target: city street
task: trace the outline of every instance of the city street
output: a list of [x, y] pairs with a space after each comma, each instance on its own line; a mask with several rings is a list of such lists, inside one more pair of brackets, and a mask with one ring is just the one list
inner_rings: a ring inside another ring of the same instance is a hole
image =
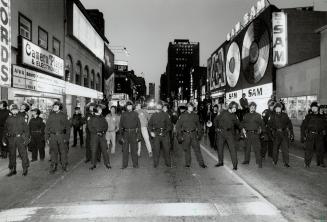
[[[325, 221], [327, 214], [326, 170], [314, 166], [310, 169], [305, 169], [301, 158], [302, 154], [301, 150], [292, 149], [291, 162], [291, 168], [287, 169], [281, 166], [273, 167], [270, 160], [266, 160], [262, 169], [258, 169], [253, 162], [248, 166], [240, 165], [237, 172], [231, 170], [230, 157], [226, 151], [225, 166], [220, 168], [213, 167], [217, 160], [216, 153], [207, 146], [206, 137], [201, 146], [208, 169], [199, 168], [192, 155], [193, 163], [190, 169], [184, 167], [183, 151], [179, 148], [174, 151], [173, 168], [166, 168], [161, 159], [161, 166], [155, 170], [152, 166], [152, 160], [143, 152], [141, 156], [139, 169], [128, 168], [121, 171], [121, 148], [117, 148], [117, 153], [111, 156], [112, 170], [107, 170], [100, 162], [94, 171], [88, 170], [89, 164], [84, 163], [84, 149], [77, 147], [70, 150], [70, 165], [68, 173], [63, 173], [59, 170], [55, 175], [48, 175], [49, 165], [47, 161], [31, 163], [30, 173], [26, 178], [19, 175], [9, 178], [5, 177], [7, 160], [1, 160], [0, 191], [1, 199], [0, 206], [2, 210], [0, 214], [1, 221], [172, 221], [321, 221]], [[239, 160], [243, 158], [242, 153], [238, 152]]]

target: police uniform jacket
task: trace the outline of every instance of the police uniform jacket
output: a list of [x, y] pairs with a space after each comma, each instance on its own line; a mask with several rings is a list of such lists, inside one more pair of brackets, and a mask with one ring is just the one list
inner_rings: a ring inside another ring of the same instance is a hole
[[162, 111], [161, 111], [157, 113], [154, 113], [151, 117], [149, 121], [148, 126], [149, 131], [154, 132], [159, 131], [157, 130], [162, 129], [167, 131], [171, 131], [172, 129], [172, 124], [170, 119], [168, 113], [166, 113]]
[[138, 115], [138, 113], [134, 111], [127, 111], [122, 113], [119, 126], [120, 130], [127, 129], [136, 129], [140, 130], [141, 125], [140, 122]]
[[67, 118], [67, 116], [64, 112], [60, 111], [58, 112], [51, 112], [46, 123], [45, 131], [45, 135], [46, 139], [49, 139], [50, 138], [50, 134], [64, 134], [66, 140], [69, 140], [70, 130], [70, 123]]
[[94, 115], [89, 119], [88, 126], [88, 130], [89, 130], [91, 134], [97, 134], [99, 133], [104, 135], [107, 132], [108, 128], [108, 124], [104, 116], [102, 115]]
[[45, 133], [45, 123], [44, 123], [42, 118], [41, 117], [37, 117], [35, 118], [31, 118], [31, 119], [29, 123], [29, 127], [30, 133], [32, 136], [36, 134], [37, 135], [41, 135], [43, 137]]
[[240, 127], [246, 129], [244, 130], [256, 131], [260, 131], [264, 130], [264, 124], [261, 116], [259, 113], [255, 112], [251, 113], [250, 111], [250, 113], [246, 113], [244, 117], [242, 122], [241, 123]]
[[301, 135], [304, 136], [309, 132], [324, 133], [326, 132], [327, 128], [327, 122], [323, 115], [317, 114], [307, 114], [305, 118], [302, 123], [301, 128]]
[[18, 115], [18, 114], [16, 115], [12, 115], [8, 117], [6, 122], [5, 125], [4, 135], [8, 137], [15, 137], [18, 135], [22, 136], [23, 135], [26, 137], [30, 137], [29, 130], [27, 123], [26, 124], [25, 119], [22, 115]]
[[268, 125], [272, 130], [276, 130], [278, 131], [282, 130], [283, 131], [287, 129], [293, 134], [293, 126], [291, 121], [287, 114], [283, 112], [282, 112], [279, 114], [273, 113], [275, 114], [271, 115], [268, 121]]
[[200, 123], [199, 118], [197, 114], [193, 112], [190, 113], [187, 111], [182, 114], [177, 122], [176, 126], [177, 132], [189, 131], [196, 130], [196, 131], [201, 132], [202, 129]]
[[223, 110], [220, 114], [215, 117], [214, 121], [214, 125], [216, 129], [226, 130], [227, 131], [231, 131], [235, 129], [235, 127], [239, 127], [240, 123], [238, 118], [235, 113], [231, 113], [227, 110]]

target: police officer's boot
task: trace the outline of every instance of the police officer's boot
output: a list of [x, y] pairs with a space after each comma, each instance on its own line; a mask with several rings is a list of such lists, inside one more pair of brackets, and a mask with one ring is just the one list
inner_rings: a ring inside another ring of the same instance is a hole
[[50, 174], [54, 174], [57, 170], [57, 165], [52, 165], [54, 166], [51, 166], [50, 170]]
[[27, 168], [23, 169], [22, 177], [23, 176], [27, 176], [28, 172], [28, 168]]
[[224, 165], [223, 163], [218, 163], [214, 166], [216, 167], [220, 167]]
[[96, 165], [92, 165], [89, 169], [90, 170], [92, 170], [96, 168]]
[[203, 168], [207, 168], [207, 165], [205, 164], [201, 164], [200, 167]]
[[237, 164], [233, 167], [233, 171], [234, 169], [235, 171], [239, 168], [237, 168]]
[[17, 172], [15, 168], [9, 170], [11, 171], [5, 176], [10, 177], [17, 174]]
[[63, 165], [62, 168], [63, 171], [65, 172], [69, 171], [67, 169], [67, 164], [65, 165]]
[[107, 169], [111, 169], [111, 168], [110, 164], [106, 164], [105, 166]]

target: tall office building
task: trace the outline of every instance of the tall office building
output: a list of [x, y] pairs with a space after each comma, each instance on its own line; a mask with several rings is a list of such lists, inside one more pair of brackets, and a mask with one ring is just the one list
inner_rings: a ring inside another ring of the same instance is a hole
[[151, 99], [155, 99], [155, 83], [149, 83], [149, 96]]
[[168, 92], [168, 96], [173, 99], [177, 99], [190, 100], [190, 68], [199, 66], [199, 50], [200, 46], [199, 42], [191, 42], [186, 39], [175, 39], [174, 42], [170, 42], [168, 48], [168, 61], [166, 69], [167, 77]]

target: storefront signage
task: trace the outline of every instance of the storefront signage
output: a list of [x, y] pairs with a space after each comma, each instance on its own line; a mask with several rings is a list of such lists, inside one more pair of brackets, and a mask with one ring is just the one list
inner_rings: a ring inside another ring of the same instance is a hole
[[0, 3], [0, 25], [1, 29], [0, 48], [1, 59], [0, 68], [0, 86], [5, 87], [10, 87], [11, 85], [11, 29], [10, 8], [10, 0], [1, 0]]
[[13, 82], [12, 86], [16, 88], [28, 89], [29, 90], [44, 92], [58, 94], [62, 94], [64, 93], [65, 81], [37, 72], [14, 65], [13, 66], [12, 68], [13, 72]]
[[238, 103], [239, 103], [239, 99], [243, 98], [242, 97], [242, 90], [236, 90], [238, 91], [228, 92], [226, 94], [226, 100], [228, 103], [232, 101], [234, 101]]
[[239, 32], [243, 29], [240, 28], [246, 27], [246, 25], [252, 21], [255, 17], [265, 9], [266, 5], [266, 0], [259, 0], [256, 5], [257, 6], [252, 6], [250, 12], [245, 14], [243, 17], [243, 22], [242, 26], [240, 22], [237, 23], [230, 33], [227, 34], [227, 41], [228, 41], [232, 38]]
[[65, 94], [69, 95], [73, 95], [77, 96], [90, 98], [95, 99], [102, 99], [104, 94], [96, 90], [84, 87], [74, 84], [67, 82], [65, 82], [66, 85], [65, 90]]
[[43, 71], [46, 72], [62, 77], [64, 76], [64, 60], [51, 53], [44, 49], [23, 38], [22, 39], [22, 63], [24, 64]]
[[273, 35], [273, 61], [274, 65], [278, 68], [285, 67], [283, 66], [287, 65], [288, 59], [288, 49], [287, 28], [287, 17], [286, 13], [282, 12], [274, 12], [272, 15]]
[[270, 84], [260, 85], [262, 86], [257, 86], [249, 88], [243, 89], [243, 93], [245, 93], [248, 100], [258, 99], [265, 98], [270, 98], [273, 93], [273, 90], [272, 83], [268, 83]]

